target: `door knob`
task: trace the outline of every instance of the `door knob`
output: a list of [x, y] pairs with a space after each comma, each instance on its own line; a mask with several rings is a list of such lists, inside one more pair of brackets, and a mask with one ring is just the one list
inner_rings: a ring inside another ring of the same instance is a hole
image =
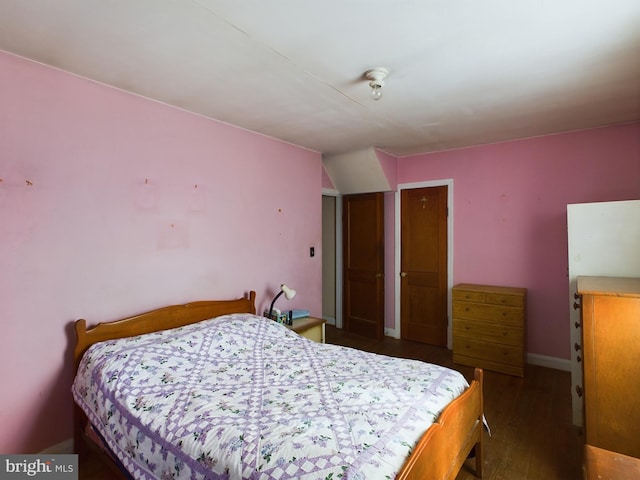
[[376, 278], [382, 278], [383, 276], [383, 274], [381, 273], [377, 273], [376, 276]]
[[407, 276], [407, 272], [401, 272], [400, 275], [403, 279], [405, 277]]

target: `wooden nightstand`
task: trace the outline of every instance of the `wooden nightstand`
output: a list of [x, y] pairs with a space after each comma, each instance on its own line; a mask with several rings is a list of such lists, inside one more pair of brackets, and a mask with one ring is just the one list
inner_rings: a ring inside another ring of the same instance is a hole
[[288, 328], [305, 337], [311, 340], [321, 343], [325, 343], [325, 325], [326, 321], [322, 319], [313, 317], [305, 317], [293, 320], [293, 325], [287, 325]]

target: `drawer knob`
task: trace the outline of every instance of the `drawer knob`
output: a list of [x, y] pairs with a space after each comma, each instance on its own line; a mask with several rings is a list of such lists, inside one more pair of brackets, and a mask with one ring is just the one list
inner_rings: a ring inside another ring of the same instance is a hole
[[575, 322], [574, 324], [575, 328], [579, 328], [581, 327], [581, 323], [579, 322]]
[[576, 342], [575, 344], [574, 342], [574, 347], [575, 351], [577, 351], [581, 350], [581, 345]]
[[578, 302], [574, 302], [573, 304], [573, 308], [576, 310], [580, 309], [581, 307], [581, 306]]
[[579, 398], [583, 396], [583, 390], [581, 386], [580, 385], [576, 385], [575, 390]]
[[579, 354], [576, 358], [576, 359], [579, 364], [582, 360], [581, 356]]

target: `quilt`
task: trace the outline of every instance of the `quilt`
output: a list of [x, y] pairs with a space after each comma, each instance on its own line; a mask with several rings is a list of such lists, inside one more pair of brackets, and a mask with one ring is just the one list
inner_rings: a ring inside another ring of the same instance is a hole
[[248, 314], [231, 314], [179, 328], [95, 344], [84, 354], [72, 387], [72, 395], [114, 455], [135, 479], [297, 479], [310, 480], [355, 479], [393, 479], [419, 439], [448, 403], [469, 386], [460, 372], [423, 362], [384, 356], [335, 345], [315, 343], [271, 320]]

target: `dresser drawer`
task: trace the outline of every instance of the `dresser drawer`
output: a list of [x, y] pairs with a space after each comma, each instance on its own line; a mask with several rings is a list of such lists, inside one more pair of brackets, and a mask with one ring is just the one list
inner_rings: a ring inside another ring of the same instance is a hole
[[511, 295], [501, 294], [487, 293], [485, 296], [485, 302], [490, 304], [510, 306], [517, 307], [524, 307], [524, 296], [520, 295]]
[[475, 367], [515, 376], [524, 377], [524, 365], [519, 366], [482, 359], [475, 357], [467, 357], [467, 356], [454, 353], [453, 358], [454, 363], [464, 365]]
[[523, 346], [524, 336], [523, 328], [517, 326], [480, 322], [472, 320], [460, 319], [453, 318], [453, 335], [456, 336], [468, 337], [474, 339], [519, 347]]
[[521, 308], [488, 304], [473, 303], [459, 301], [453, 303], [453, 315], [454, 319], [459, 319], [480, 320], [494, 323], [507, 324], [518, 326], [522, 326], [523, 322], [523, 309]]
[[477, 292], [464, 290], [460, 290], [452, 289], [452, 300], [456, 301], [457, 300], [462, 301], [473, 302], [484, 303], [485, 297], [485, 292]]
[[460, 336], [454, 336], [453, 341], [453, 348], [456, 353], [463, 356], [475, 358], [497, 363], [506, 364], [523, 368], [524, 362], [523, 348], [519, 347], [485, 342], [478, 340]]

